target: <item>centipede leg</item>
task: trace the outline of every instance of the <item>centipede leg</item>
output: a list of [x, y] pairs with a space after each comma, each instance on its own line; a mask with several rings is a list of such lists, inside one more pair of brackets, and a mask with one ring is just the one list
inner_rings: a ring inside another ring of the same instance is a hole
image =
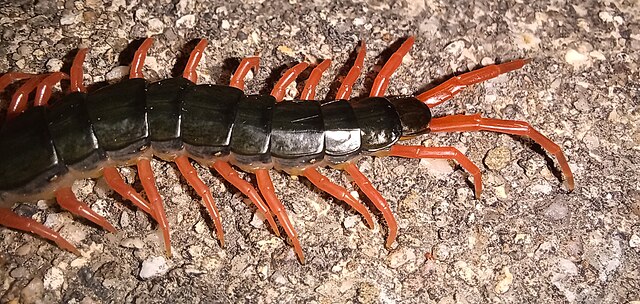
[[220, 214], [212, 195], [210, 188], [201, 180], [187, 156], [182, 155], [176, 158], [174, 161], [177, 165], [180, 171], [187, 181], [196, 191], [202, 198], [205, 206], [214, 222], [218, 238], [222, 247], [224, 247], [224, 234]]
[[237, 172], [226, 162], [220, 161], [216, 161], [212, 167], [226, 180], [239, 190], [252, 201], [262, 215], [266, 218], [274, 233], [278, 236], [280, 236], [280, 232], [268, 207], [260, 196], [258, 192], [251, 184], [239, 177]]
[[389, 80], [391, 76], [400, 65], [404, 56], [408, 53], [412, 46], [415, 40], [413, 36], [409, 36], [403, 43], [396, 52], [392, 55], [379, 72], [377, 76], [374, 81], [370, 95], [372, 97], [381, 97], [385, 94], [389, 84]]
[[197, 74], [196, 69], [207, 45], [207, 40], [202, 38], [191, 53], [188, 61], [185, 67], [183, 74], [183, 78], [187, 79], [194, 83], [198, 82], [197, 81]]
[[302, 93], [300, 96], [300, 100], [313, 100], [315, 97], [316, 87], [320, 80], [323, 74], [330, 65], [332, 60], [325, 59], [313, 69], [309, 77], [306, 82]]
[[475, 194], [476, 198], [479, 198], [482, 192], [482, 179], [480, 169], [469, 159], [455, 147], [435, 147], [413, 146], [393, 145], [390, 150], [388, 156], [392, 156], [408, 158], [430, 158], [455, 160], [467, 171], [474, 177]]
[[455, 115], [432, 119], [430, 126], [430, 132], [450, 132], [473, 131], [489, 131], [514, 135], [527, 136], [540, 145], [547, 151], [555, 156], [565, 177], [567, 187], [570, 191], [574, 189], [574, 178], [565, 156], [561, 148], [534, 128], [528, 123], [523, 121], [505, 120], [487, 118], [483, 118], [479, 113], [472, 115]]
[[257, 71], [259, 67], [260, 57], [245, 57], [240, 63], [238, 67], [232, 77], [231, 77], [229, 86], [237, 88], [241, 90], [244, 90], [245, 83], [245, 79], [248, 72], [252, 69], [255, 71]]
[[103, 217], [98, 214], [94, 211], [85, 203], [78, 200], [70, 187], [64, 187], [55, 191], [55, 195], [57, 203], [64, 209], [76, 215], [84, 218], [100, 226], [106, 230], [112, 233], [116, 233], [116, 229]]
[[53, 87], [63, 79], [67, 79], [70, 77], [66, 74], [61, 72], [56, 72], [49, 75], [40, 82], [36, 90], [36, 95], [34, 101], [34, 107], [41, 106], [47, 106], [52, 93]]
[[0, 226], [4, 226], [10, 228], [35, 234], [41, 237], [54, 242], [61, 248], [80, 256], [81, 254], [77, 248], [66, 240], [57, 232], [30, 218], [24, 217], [17, 214], [8, 208], [0, 208]]
[[352, 93], [354, 83], [360, 75], [364, 64], [364, 59], [366, 52], [366, 45], [364, 41], [362, 41], [357, 55], [354, 64], [351, 68], [348, 73], [343, 80], [339, 89], [336, 95], [337, 100], [349, 99]]
[[276, 195], [268, 170], [264, 169], [257, 169], [255, 172], [259, 189], [264, 197], [271, 210], [276, 216], [281, 225], [293, 243], [294, 249], [301, 263], [304, 264], [305, 261], [302, 249], [295, 230], [288, 217], [284, 208], [284, 207]]
[[137, 78], [145, 78], [142, 71], [147, 54], [149, 50], [153, 43], [153, 38], [146, 38], [137, 50], [134, 55], [133, 61], [130, 66], [130, 79]]
[[84, 49], [79, 49], [77, 53], [74, 58], [70, 71], [69, 78], [70, 76], [70, 88], [69, 88], [71, 92], [87, 92], [86, 88], [83, 84], [83, 64], [87, 54], [88, 50], [87, 48], [82, 48]]
[[353, 163], [345, 163], [345, 169], [354, 180], [358, 186], [365, 194], [382, 214], [389, 227], [389, 234], [386, 243], [386, 247], [390, 248], [397, 236], [398, 225], [394, 217], [386, 200], [382, 196], [371, 184], [368, 178], [367, 179]]
[[325, 176], [321, 174], [313, 167], [309, 167], [303, 171], [303, 175], [313, 183], [318, 188], [328, 193], [334, 197], [347, 203], [364, 217], [369, 227], [373, 230], [374, 226], [372, 218], [365, 206], [357, 200], [344, 188], [332, 182]]
[[39, 75], [33, 74], [17, 72], [9, 72], [4, 74], [0, 77], [0, 92], [4, 91], [4, 89], [12, 83], [16, 81], [18, 81], [28, 79]]
[[31, 92], [35, 90], [37, 86], [47, 75], [38, 75], [28, 79], [23, 85], [19, 87], [13, 95], [10, 103], [8, 109], [7, 107], [6, 121], [10, 121], [18, 115], [23, 112], [28, 108], [28, 98]]
[[116, 168], [111, 166], [103, 168], [103, 175], [106, 182], [109, 186], [121, 196], [126, 199], [131, 201], [133, 204], [148, 214], [157, 221], [157, 219], [151, 206], [135, 189], [125, 182], [123, 178]]
[[494, 65], [487, 66], [452, 78], [433, 88], [415, 97], [419, 100], [423, 102], [430, 108], [432, 108], [448, 100], [459, 93], [464, 89], [471, 85], [476, 84], [514, 70], [519, 69], [529, 62], [529, 60], [518, 59], [510, 62]]
[[303, 62], [299, 63], [286, 71], [276, 84], [273, 89], [270, 95], [274, 97], [278, 101], [282, 101], [284, 97], [286, 89], [298, 76], [301, 73], [310, 65], [307, 63]]
[[157, 188], [152, 168], [149, 159], [139, 159], [137, 162], [138, 173], [140, 177], [141, 183], [150, 201], [153, 212], [163, 234], [166, 252], [167, 256], [171, 257], [171, 250], [169, 226], [161, 197]]

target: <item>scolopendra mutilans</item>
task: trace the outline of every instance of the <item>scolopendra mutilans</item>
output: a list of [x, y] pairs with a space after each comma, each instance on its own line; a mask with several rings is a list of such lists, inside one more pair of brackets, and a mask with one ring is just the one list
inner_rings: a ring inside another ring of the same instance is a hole
[[[182, 76], [148, 83], [142, 73], [144, 61], [153, 40], [148, 37], [135, 53], [130, 69], [130, 78], [88, 93], [83, 84], [83, 63], [88, 49], [79, 49], [68, 75], [62, 72], [40, 75], [11, 72], [0, 77], [0, 91], [14, 81], [27, 80], [16, 90], [8, 109], [5, 124], [0, 132], [0, 225], [37, 234], [76, 254], [78, 250], [56, 232], [32, 219], [20, 216], [11, 209], [14, 203], [55, 198], [61, 207], [112, 232], [116, 229], [74, 195], [70, 185], [77, 179], [104, 177], [108, 185], [157, 221], [162, 232], [167, 255], [171, 255], [170, 234], [162, 199], [156, 186], [149, 160], [154, 157], [175, 163], [186, 180], [202, 198], [205, 206], [213, 221], [220, 245], [225, 246], [221, 218], [210, 189], [197, 175], [191, 160], [212, 168], [250, 199], [268, 222], [274, 233], [279, 235], [276, 218], [290, 240], [299, 259], [304, 263], [304, 255], [295, 230], [275, 192], [268, 170], [274, 168], [290, 174], [303, 176], [320, 189], [347, 203], [362, 215], [369, 226], [373, 228], [373, 220], [366, 208], [343, 187], [332, 182], [315, 169], [319, 166], [327, 166], [346, 171], [383, 216], [389, 228], [386, 244], [389, 248], [396, 239], [398, 226], [387, 202], [355, 165], [361, 155], [451, 159], [456, 161], [473, 176], [476, 198], [482, 194], [481, 172], [478, 167], [454, 147], [407, 146], [398, 144], [401, 140], [432, 132], [488, 131], [529, 137], [556, 157], [570, 190], [574, 187], [573, 175], [561, 148], [525, 122], [485, 118], [480, 115], [458, 115], [433, 118], [430, 109], [448, 100], [468, 86], [520, 68], [528, 61], [518, 60], [484, 67], [453, 78], [417, 96], [384, 96], [392, 75], [412, 46], [415, 38], [409, 37], [390, 58], [375, 78], [369, 98], [351, 98], [352, 87], [363, 67], [365, 46], [362, 42], [355, 61], [333, 100], [315, 101], [315, 87], [331, 62], [325, 59], [313, 69], [298, 100], [284, 101], [285, 88], [310, 66], [302, 62], [287, 70], [275, 85], [270, 95], [245, 95], [243, 91], [245, 74], [259, 66], [259, 57], [244, 58], [227, 86], [198, 84], [196, 69], [207, 43], [203, 38], [191, 53]], [[126, 183], [116, 167], [136, 165], [147, 199]], [[70, 93], [55, 103], [49, 102], [53, 87], [64, 78], [70, 81]], [[240, 177], [232, 165], [255, 175], [258, 189]], [[28, 106], [28, 97], [34, 89], [36, 93], [32, 108]]]

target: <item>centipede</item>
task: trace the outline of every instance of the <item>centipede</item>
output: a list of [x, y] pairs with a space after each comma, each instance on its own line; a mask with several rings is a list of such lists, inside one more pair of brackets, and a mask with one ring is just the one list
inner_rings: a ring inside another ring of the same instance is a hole
[[[245, 95], [245, 79], [252, 70], [257, 71], [260, 59], [256, 56], [243, 58], [227, 85], [198, 84], [197, 67], [205, 51], [207, 40], [201, 38], [191, 53], [181, 76], [150, 82], [143, 77], [143, 65], [154, 38], [146, 38], [135, 52], [128, 78], [89, 92], [83, 83], [83, 64], [88, 53], [87, 47], [77, 50], [68, 73], [58, 72], [43, 74], [8, 72], [0, 77], [0, 92], [15, 82], [22, 81], [11, 98], [0, 134], [0, 226], [37, 235], [72, 253], [80, 255], [80, 251], [57, 232], [32, 218], [20, 215], [15, 209], [18, 204], [54, 199], [61, 208], [114, 233], [116, 228], [73, 193], [72, 186], [76, 180], [103, 178], [108, 186], [155, 221], [161, 233], [167, 255], [171, 256], [170, 230], [162, 198], [157, 187], [150, 161], [154, 158], [175, 163], [179, 172], [198, 195], [212, 220], [216, 236], [222, 248], [225, 242], [221, 216], [211, 190], [202, 180], [195, 169], [194, 162], [213, 170], [250, 200], [268, 224], [272, 233], [281, 238], [281, 227], [301, 264], [305, 258], [297, 233], [276, 193], [270, 174], [271, 169], [308, 179], [314, 186], [355, 209], [370, 228], [374, 228], [374, 220], [368, 208], [357, 196], [320, 173], [318, 167], [325, 167], [345, 171], [385, 221], [387, 229], [385, 246], [390, 249], [398, 234], [398, 225], [389, 204], [356, 165], [363, 156], [446, 159], [458, 163], [472, 178], [476, 199], [482, 194], [481, 169], [455, 147], [436, 147], [401, 144], [407, 139], [434, 133], [487, 131], [527, 137], [556, 158], [568, 190], [574, 190], [574, 179], [565, 155], [560, 147], [525, 121], [487, 118], [480, 114], [461, 114], [433, 117], [431, 110], [471, 86], [523, 67], [530, 61], [521, 59], [485, 66], [453, 77], [422, 93], [406, 96], [385, 96], [391, 77], [415, 42], [415, 37], [407, 37], [377, 73], [368, 96], [352, 98], [353, 87], [363, 70], [366, 44], [359, 42], [354, 62], [333, 98], [315, 100], [316, 86], [332, 62], [327, 59], [314, 66], [302, 61], [286, 70], [274, 85], [270, 94]], [[291, 100], [284, 100], [287, 88], [304, 71], [313, 67], [300, 94]], [[122, 177], [119, 167], [135, 166], [142, 190], [138, 191]], [[68, 91], [59, 98], [51, 98], [60, 81], [68, 81]], [[257, 188], [245, 178], [252, 175]]]

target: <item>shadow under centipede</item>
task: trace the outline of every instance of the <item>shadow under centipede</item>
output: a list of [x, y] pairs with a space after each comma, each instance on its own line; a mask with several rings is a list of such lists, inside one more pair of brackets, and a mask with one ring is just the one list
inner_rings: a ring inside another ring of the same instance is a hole
[[560, 183], [564, 183], [563, 174], [561, 170], [554, 160], [542, 146], [532, 140], [528, 137], [519, 136], [515, 135], [510, 135], [514, 140], [520, 142], [523, 146], [528, 147], [533, 151], [538, 154], [545, 158], [546, 166], [554, 176]]
[[187, 63], [189, 59], [191, 53], [202, 39], [192, 39], [183, 46], [175, 57], [176, 61], [170, 73], [172, 77], [180, 77], [182, 76]]
[[334, 99], [341, 85], [340, 78], [346, 76], [351, 68], [355, 63], [361, 42], [359, 42], [354, 49], [350, 54], [348, 60], [341, 65], [331, 82], [329, 88], [327, 95], [324, 99], [329, 100]]
[[233, 73], [237, 68], [240, 64], [241, 60], [237, 58], [228, 58], [223, 60], [223, 63], [221, 73], [218, 73], [217, 79], [216, 83], [222, 85], [229, 85], [230, 83], [230, 79]]
[[376, 63], [364, 74], [365, 76], [363, 85], [364, 91], [357, 95], [355, 95], [358, 99], [368, 97], [371, 91], [376, 77], [379, 71], [372, 67], [378, 66], [382, 67], [389, 59], [400, 47], [407, 39], [409, 37], [404, 37], [399, 39], [379, 53]]
[[273, 88], [282, 75], [284, 71], [294, 65], [287, 64], [283, 64], [271, 70], [271, 72], [268, 77], [264, 82], [263, 87], [259, 90], [259, 94], [263, 94], [266, 95], [270, 94]]

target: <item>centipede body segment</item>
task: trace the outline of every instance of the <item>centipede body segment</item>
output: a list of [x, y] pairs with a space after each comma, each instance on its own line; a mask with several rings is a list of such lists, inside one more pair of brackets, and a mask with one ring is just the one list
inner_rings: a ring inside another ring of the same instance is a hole
[[[135, 54], [130, 71], [130, 78], [91, 92], [84, 87], [82, 64], [87, 54], [86, 48], [79, 50], [68, 75], [60, 72], [43, 75], [9, 72], [0, 77], [0, 91], [14, 81], [25, 81], [13, 95], [0, 136], [0, 225], [35, 234], [54, 242], [60, 247], [77, 254], [79, 250], [54, 231], [31, 219], [19, 216], [11, 209], [16, 203], [55, 198], [63, 208], [112, 232], [116, 229], [76, 197], [70, 187], [75, 180], [103, 176], [109, 186], [156, 221], [163, 235], [167, 255], [171, 256], [170, 229], [162, 198], [157, 188], [149, 160], [154, 157], [175, 163], [187, 182], [199, 195], [215, 226], [215, 234], [223, 247], [224, 236], [221, 213], [210, 189], [200, 178], [192, 163], [194, 161], [213, 169], [251, 200], [275, 234], [281, 235], [276, 220], [290, 240], [300, 261], [304, 262], [303, 247], [271, 180], [269, 170], [274, 169], [306, 177], [317, 187], [354, 208], [372, 228], [374, 223], [365, 205], [346, 190], [321, 174], [316, 168], [327, 166], [346, 171], [383, 217], [388, 227], [387, 248], [394, 244], [399, 227], [388, 203], [356, 165], [357, 160], [364, 155], [416, 158], [441, 158], [454, 160], [473, 176], [476, 197], [482, 193], [481, 170], [455, 147], [406, 146], [398, 143], [405, 138], [436, 132], [489, 131], [529, 137], [556, 157], [570, 190], [574, 188], [573, 176], [561, 148], [525, 122], [485, 118], [480, 115], [458, 115], [432, 118], [431, 108], [441, 104], [469, 86], [522, 67], [528, 61], [520, 60], [489, 66], [457, 76], [417, 96], [385, 96], [391, 77], [415, 41], [410, 36], [388, 60], [375, 79], [369, 97], [351, 99], [352, 87], [362, 71], [366, 46], [362, 43], [353, 66], [342, 82], [335, 99], [315, 101], [316, 85], [332, 61], [324, 60], [313, 69], [299, 100], [282, 101], [287, 87], [309, 66], [301, 62], [285, 72], [269, 95], [247, 95], [243, 92], [245, 75], [260, 65], [258, 56], [243, 59], [228, 86], [198, 84], [196, 68], [208, 42], [204, 39], [195, 47], [181, 77], [148, 82], [142, 72], [145, 58], [154, 41], [150, 38], [145, 40]], [[117, 167], [136, 165], [146, 198], [124, 181]], [[54, 84], [67, 78], [70, 82], [69, 93], [59, 101], [50, 100]], [[238, 175], [238, 169], [255, 175], [258, 189]], [[32, 91], [37, 91], [33, 106], [29, 107], [28, 98]]]

